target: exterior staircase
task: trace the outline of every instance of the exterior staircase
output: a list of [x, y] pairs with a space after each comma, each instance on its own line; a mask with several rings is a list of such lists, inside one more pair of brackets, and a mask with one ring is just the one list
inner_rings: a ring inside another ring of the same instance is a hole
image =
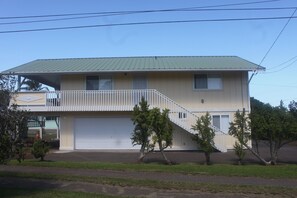
[[[161, 99], [158, 103], [157, 107], [162, 108], [162, 109], [166, 108], [170, 110], [169, 115], [170, 120], [175, 124], [186, 131], [192, 134], [196, 134], [196, 131], [193, 130], [192, 127], [195, 124], [198, 117], [194, 114], [171, 99], [154, 89], [154, 93]], [[221, 152], [227, 152], [227, 146], [226, 148], [227, 139], [231, 136], [221, 131], [216, 127], [212, 125], [211, 127], [214, 129], [215, 133], [214, 144], [215, 142], [215, 149], [219, 150]]]

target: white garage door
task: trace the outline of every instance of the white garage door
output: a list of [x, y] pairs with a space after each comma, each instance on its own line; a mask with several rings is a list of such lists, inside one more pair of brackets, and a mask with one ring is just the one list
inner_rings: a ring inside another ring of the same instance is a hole
[[131, 133], [133, 132], [134, 126], [130, 118], [75, 118], [75, 149], [136, 149], [139, 147], [133, 147], [131, 141]]

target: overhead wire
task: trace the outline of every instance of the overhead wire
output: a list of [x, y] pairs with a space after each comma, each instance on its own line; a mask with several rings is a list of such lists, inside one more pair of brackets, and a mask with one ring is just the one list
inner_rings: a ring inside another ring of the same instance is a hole
[[16, 33], [31, 32], [49, 31], [58, 30], [76, 29], [89, 28], [109, 27], [114, 26], [125, 26], [142, 25], [163, 24], [184, 23], [189, 23], [210, 22], [223, 22], [242, 21], [263, 20], [279, 20], [297, 18], [297, 16], [295, 17], [287, 17], [281, 16], [283, 17], [265, 17], [245, 18], [235, 18], [215, 19], [201, 19], [185, 20], [181, 20], [161, 21], [157, 21], [137, 22], [120, 23], [102, 24], [91, 25], [73, 26], [55, 27], [47, 28], [27, 29], [16, 30], [12, 30], [0, 31], [0, 34]]
[[297, 55], [289, 59], [278, 65], [271, 67], [265, 70], [267, 71], [272, 70], [279, 67], [284, 65], [290, 62], [296, 58], [297, 58]]
[[[295, 17], [294, 16], [294, 15], [297, 10], [297, 7], [288, 19], [281, 31], [279, 33], [274, 41], [268, 50], [263, 57], [258, 65], [261, 66], [264, 61], [270, 52], [271, 50], [274, 46], [277, 41], [285, 29], [291, 20], [293, 18], [297, 18]], [[254, 71], [250, 78], [249, 77], [248, 84], [249, 84], [252, 79], [256, 74], [257, 76], [258, 71]]]
[[235, 6], [246, 5], [257, 4], [268, 3], [280, 1], [282, 0], [266, 0], [264, 1], [258, 1], [242, 3], [222, 4], [217, 5], [201, 6], [192, 7], [182, 8], [169, 9], [157, 10], [153, 10], [133, 11], [115, 11], [109, 12], [111, 11], [103, 12], [96, 12], [76, 13], [58, 14], [38, 15], [18, 16], [12, 16], [4, 17], [0, 17], [0, 19], [13, 19], [32, 18], [36, 18], [53, 17], [70, 16], [89, 15], [108, 14], [130, 13], [133, 12], [157, 12], [164, 11], [162, 12], [176, 10], [174, 11], [182, 10], [186, 10], [206, 8], [222, 7]]
[[291, 20], [294, 16], [294, 15], [297, 10], [297, 8], [296, 8], [289, 18], [288, 19], [288, 20], [285, 24], [281, 31], [279, 33], [274, 41], [264, 56], [260, 62], [259, 65], [261, 65], [268, 55], [271, 50], [274, 46], [276, 42], [277, 42], [279, 38], [282, 34], [285, 29]]
[[102, 14], [103, 13], [93, 14], [89, 16], [70, 17], [60, 18], [51, 19], [35, 20], [26, 21], [6, 22], [0, 22], [0, 25], [11, 25], [20, 24], [35, 23], [48, 22], [59, 21], [72, 20], [79, 19], [94, 18], [110, 16], [133, 15], [131, 14], [144, 14], [156, 12], [202, 12], [223, 11], [259, 11], [280, 10], [288, 10], [297, 9], [297, 7], [277, 7], [273, 8], [235, 8], [211, 9], [207, 9], [203, 8], [203, 9], [199, 8], [199, 9], [195, 8], [191, 9], [187, 8], [188, 9], [170, 9], [164, 10], [144, 11], [136, 11], [114, 12]]
[[286, 66], [279, 69], [275, 71], [267, 72], [261, 74], [267, 74], [276, 73], [281, 71], [291, 66], [295, 63], [297, 62], [297, 59], [294, 60], [294, 61]]

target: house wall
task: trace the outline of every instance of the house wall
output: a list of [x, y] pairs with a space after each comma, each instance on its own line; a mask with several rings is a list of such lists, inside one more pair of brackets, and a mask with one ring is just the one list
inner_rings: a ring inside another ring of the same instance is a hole
[[[218, 74], [222, 77], [222, 90], [194, 90], [193, 85], [194, 72], [155, 72], [146, 74], [149, 89], [155, 89], [167, 96], [194, 113], [199, 113], [207, 111], [214, 112], [234, 113], [236, 110], [246, 108], [244, 109], [249, 110], [248, 79], [248, 72], [222, 72]], [[86, 88], [85, 75], [69, 75], [67, 76], [63, 76], [61, 80], [61, 90], [85, 90]], [[118, 73], [112, 75], [113, 83], [113, 90], [126, 89], [132, 89], [133, 85], [133, 76], [144, 75], [140, 73]]]
[[61, 90], [84, 90], [86, 89], [85, 80], [85, 76], [83, 75], [64, 75], [66, 76], [62, 76], [61, 81]]
[[220, 74], [222, 78], [222, 82], [223, 86], [221, 90], [194, 90], [193, 85], [193, 79], [194, 73], [153, 73], [149, 75], [149, 80], [148, 82], [149, 88], [156, 89], [167, 96], [188, 109], [195, 113], [203, 112], [207, 111], [214, 112], [216, 111], [233, 112], [240, 108], [240, 109], [244, 108], [248, 109], [248, 100], [247, 77], [247, 72], [222, 72]]
[[[74, 130], [74, 124], [75, 118], [79, 118], [102, 117], [117, 117], [121, 116], [126, 117], [130, 117], [132, 116], [131, 112], [76, 112], [68, 113], [66, 112], [61, 114], [60, 127], [61, 127], [60, 142], [60, 150], [74, 150], [74, 141], [75, 135]], [[192, 135], [177, 126], [173, 124], [173, 143], [172, 147], [168, 148], [168, 150], [195, 150], [197, 149], [197, 145], [192, 139]]]
[[60, 118], [60, 132], [61, 130], [60, 137], [60, 150], [73, 150], [74, 148], [74, 143], [73, 145], [74, 139], [74, 134], [73, 130], [74, 122], [73, 124], [74, 118], [72, 114], [62, 114]]

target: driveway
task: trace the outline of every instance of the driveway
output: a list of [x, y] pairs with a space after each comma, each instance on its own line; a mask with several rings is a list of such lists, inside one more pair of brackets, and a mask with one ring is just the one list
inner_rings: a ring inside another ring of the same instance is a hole
[[[109, 162], [136, 163], [139, 154], [137, 150], [132, 151], [130, 150], [121, 150], [117, 151], [113, 150], [72, 151], [57, 151], [53, 151], [46, 156], [46, 160], [59, 161], [88, 161]], [[203, 152], [195, 151], [167, 151], [165, 156], [174, 163], [204, 163], [205, 158]], [[278, 162], [280, 163], [297, 164], [297, 144], [291, 144], [283, 147], [279, 152], [279, 157]], [[211, 154], [211, 159], [212, 163], [217, 164], [237, 164], [237, 158], [233, 150], [229, 150], [227, 153], [215, 152]], [[162, 155], [158, 152], [154, 152], [147, 155], [144, 162], [163, 162]], [[258, 159], [248, 151], [246, 151], [247, 153], [243, 162], [247, 164], [255, 164], [260, 163]], [[269, 157], [269, 151], [268, 147], [263, 144], [260, 147], [260, 152], [268, 161]]]

